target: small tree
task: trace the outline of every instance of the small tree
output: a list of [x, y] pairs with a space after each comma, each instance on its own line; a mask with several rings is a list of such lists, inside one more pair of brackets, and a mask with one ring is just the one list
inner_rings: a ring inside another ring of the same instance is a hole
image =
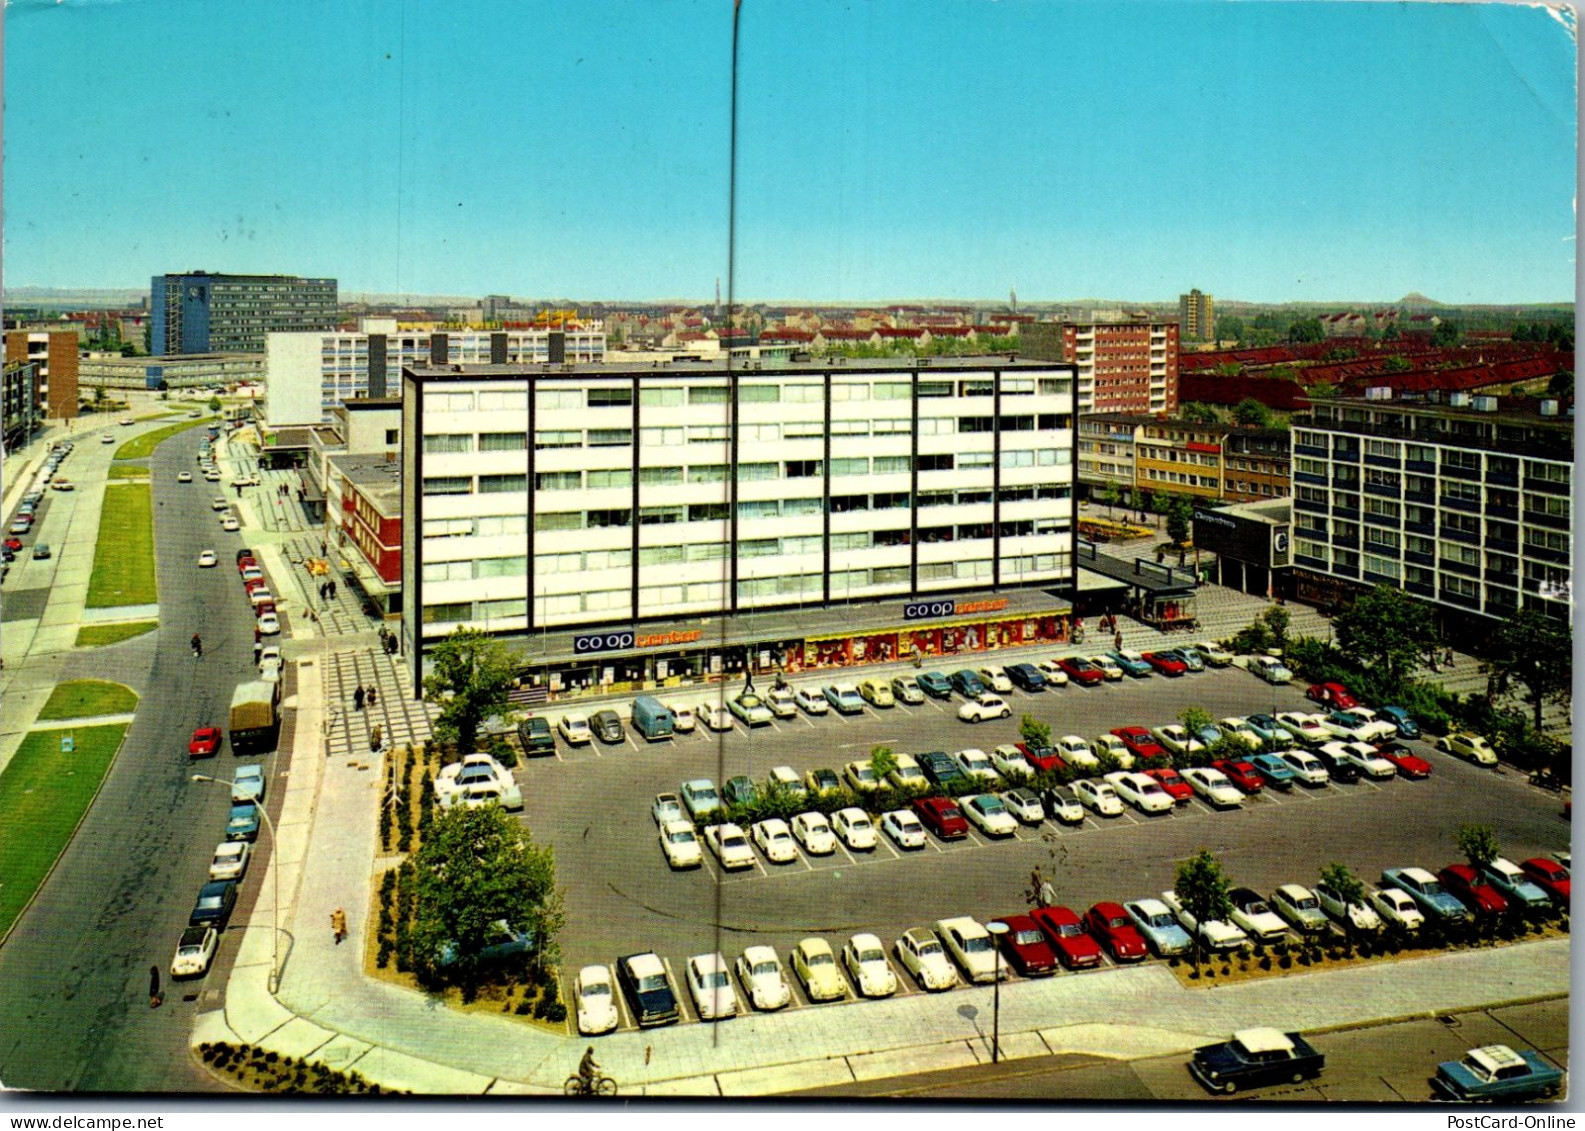
[[1272, 417], [1270, 409], [1261, 402], [1251, 396], [1239, 402], [1234, 408], [1233, 413], [1234, 420], [1240, 425], [1266, 427], [1270, 425]]
[[1527, 607], [1500, 624], [1491, 639], [1491, 657], [1487, 662], [1488, 669], [1497, 677], [1496, 689], [1500, 694], [1514, 680], [1524, 685], [1533, 713], [1533, 724], [1536, 730], [1541, 730], [1544, 704], [1551, 699], [1567, 700], [1572, 690], [1572, 639], [1569, 623]]
[[1212, 715], [1204, 709], [1199, 707], [1190, 707], [1181, 712], [1178, 717], [1183, 726], [1193, 735], [1198, 731], [1206, 727], [1213, 726], [1215, 721]]
[[219, 412], [223, 406], [218, 396], [212, 396], [208, 403], [208, 409], [212, 412]]
[[1216, 410], [1211, 405], [1200, 402], [1189, 402], [1181, 406], [1181, 414], [1184, 420], [1192, 423], [1203, 424], [1216, 424], [1220, 419]]
[[1344, 658], [1358, 666], [1370, 667], [1381, 681], [1385, 691], [1392, 693], [1401, 689], [1410, 671], [1439, 642], [1430, 609], [1409, 597], [1400, 589], [1383, 584], [1358, 597], [1350, 607], [1333, 617], [1333, 629], [1338, 647]]
[[1199, 756], [1203, 764], [1218, 761], [1239, 761], [1246, 760], [1258, 751], [1251, 747], [1242, 739], [1231, 735], [1223, 734]]
[[870, 759], [870, 768], [878, 783], [884, 782], [888, 774], [897, 768], [898, 762], [895, 752], [890, 746], [882, 744], [872, 747]]
[[1270, 630], [1274, 646], [1279, 649], [1285, 649], [1288, 638], [1287, 634], [1291, 618], [1287, 609], [1281, 606], [1272, 606], [1263, 612], [1261, 618]]
[[1490, 825], [1467, 823], [1460, 826], [1455, 836], [1456, 846], [1472, 868], [1479, 869], [1490, 864], [1500, 854], [1494, 829]]
[[1192, 515], [1192, 505], [1188, 499], [1179, 498], [1172, 501], [1168, 509], [1166, 519], [1166, 528], [1169, 539], [1175, 546], [1182, 547], [1189, 541]]
[[1107, 481], [1102, 487], [1100, 493], [1101, 500], [1108, 507], [1108, 518], [1113, 518], [1114, 509], [1121, 499], [1121, 492], [1118, 484], [1112, 481]]
[[479, 725], [487, 718], [507, 710], [509, 692], [520, 665], [505, 644], [479, 630], [459, 628], [431, 649], [432, 671], [423, 681], [425, 701], [441, 704], [441, 712], [434, 725], [435, 737], [465, 755], [475, 749]]
[[[1202, 848], [1197, 854], [1179, 865], [1173, 890], [1184, 909], [1200, 924], [1215, 920], [1226, 920], [1231, 913], [1232, 905], [1229, 896], [1230, 883], [1224, 874], [1219, 863], [1209, 850]], [[1204, 953], [1205, 943], [1203, 931], [1193, 931], [1195, 963], [1197, 967]]]
[[[1320, 876], [1321, 882], [1331, 889], [1346, 908], [1351, 905], [1363, 905], [1365, 896], [1364, 886], [1344, 863], [1335, 862], [1321, 869]], [[1353, 919], [1347, 915], [1346, 910], [1342, 922], [1345, 934], [1351, 938], [1354, 933]]]
[[1052, 730], [1050, 725], [1028, 714], [1023, 714], [1020, 725], [1020, 736], [1026, 744], [1032, 747], [1050, 747]]

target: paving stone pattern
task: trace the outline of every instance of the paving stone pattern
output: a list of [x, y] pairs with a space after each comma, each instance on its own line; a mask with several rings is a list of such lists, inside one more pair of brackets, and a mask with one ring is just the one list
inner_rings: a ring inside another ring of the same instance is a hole
[[[327, 739], [327, 757], [361, 756], [370, 753], [372, 728], [377, 723], [381, 726], [384, 749], [428, 740], [432, 732], [432, 719], [439, 714], [439, 706], [414, 700], [404, 694], [404, 677], [397, 658], [386, 655], [377, 648], [338, 652], [326, 658], [324, 668]], [[375, 707], [355, 710], [354, 690], [358, 687], [375, 687], [378, 691]]]

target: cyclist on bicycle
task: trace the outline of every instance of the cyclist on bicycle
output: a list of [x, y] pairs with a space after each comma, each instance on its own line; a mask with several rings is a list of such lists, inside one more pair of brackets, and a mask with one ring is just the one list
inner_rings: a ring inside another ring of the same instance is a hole
[[585, 1094], [593, 1094], [596, 1074], [599, 1066], [594, 1057], [595, 1050], [593, 1046], [589, 1046], [580, 1063], [578, 1073]]
[[199, 634], [195, 633], [192, 637], [191, 642], [191, 647], [195, 656], [202, 656], [202, 644]]

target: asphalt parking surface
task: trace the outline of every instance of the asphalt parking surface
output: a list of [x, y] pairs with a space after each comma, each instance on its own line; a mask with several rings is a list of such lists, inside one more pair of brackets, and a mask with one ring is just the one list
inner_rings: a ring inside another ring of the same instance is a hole
[[769, 944], [785, 957], [800, 938], [818, 933], [838, 951], [848, 934], [876, 932], [888, 947], [905, 930], [966, 913], [982, 921], [1023, 910], [1030, 871], [1040, 865], [1063, 902], [1081, 912], [1096, 901], [1140, 899], [1172, 887], [1177, 863], [1203, 846], [1216, 854], [1233, 881], [1269, 892], [1283, 882], [1314, 883], [1322, 866], [1341, 860], [1370, 883], [1387, 867], [1415, 864], [1436, 869], [1459, 858], [1451, 838], [1462, 822], [1493, 825], [1504, 854], [1517, 860], [1566, 847], [1569, 835], [1556, 796], [1534, 789], [1518, 773], [1484, 770], [1415, 744], [1435, 767], [1428, 781], [1388, 780], [1270, 793], [1232, 812], [1215, 812], [1197, 799], [1158, 816], [1088, 817], [1082, 826], [1067, 828], [1050, 821], [994, 843], [973, 829], [966, 839], [904, 853], [883, 837], [871, 853], [848, 851], [773, 865], [757, 854], [754, 868], [724, 875], [707, 851], [703, 868], [674, 874], [663, 860], [650, 812], [652, 798], [698, 776], [721, 782], [743, 772], [762, 783], [773, 766], [840, 768], [882, 742], [901, 752], [991, 746], [1017, 740], [1018, 722], [1026, 712], [1052, 725], [1054, 734], [1096, 735], [1123, 724], [1165, 725], [1191, 705], [1220, 717], [1305, 706], [1302, 686], [1271, 687], [1237, 668], [1009, 695], [1013, 718], [974, 726], [956, 720], [957, 699], [865, 713], [855, 718], [799, 716], [748, 732], [695, 733], [652, 744], [631, 733], [623, 744], [567, 748], [558, 740], [558, 755], [519, 763], [526, 822], [538, 841], [553, 844], [569, 916], [562, 940], [564, 970], [653, 948], [679, 973], [690, 955], [717, 950], [733, 961], [746, 945]]

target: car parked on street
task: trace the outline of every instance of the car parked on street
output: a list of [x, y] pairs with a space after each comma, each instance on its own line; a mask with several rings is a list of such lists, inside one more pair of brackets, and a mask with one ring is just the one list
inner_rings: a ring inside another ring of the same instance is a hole
[[208, 872], [208, 877], [210, 881], [223, 880], [239, 881], [244, 878], [251, 855], [252, 845], [245, 841], [225, 841], [216, 846]]
[[955, 987], [959, 982], [957, 971], [934, 932], [923, 928], [914, 928], [903, 933], [894, 946], [894, 952], [899, 962], [922, 988], [929, 992], [941, 992]]
[[178, 980], [201, 976], [209, 969], [218, 947], [219, 933], [213, 926], [199, 925], [185, 928], [179, 938], [169, 969], [172, 980]]
[[229, 880], [215, 880], [205, 883], [200, 890], [189, 918], [189, 927], [212, 927], [221, 932], [225, 931], [237, 899], [237, 882]]
[[261, 821], [257, 804], [250, 802], [234, 803], [229, 810], [226, 828], [226, 836], [228, 840], [241, 840], [251, 842], [256, 841]]
[[1494, 1044], [1469, 1050], [1461, 1061], [1440, 1062], [1432, 1082], [1436, 1096], [1462, 1102], [1485, 1101], [1514, 1102], [1527, 1099], [1553, 1097], [1561, 1091], [1563, 1072], [1547, 1063], [1540, 1053], [1532, 1050], [1517, 1051], [1506, 1045]]
[[231, 793], [232, 803], [239, 803], [247, 801], [263, 802], [266, 791], [266, 778], [263, 764], [249, 763], [237, 767], [233, 773]]
[[196, 728], [193, 732], [188, 747], [189, 758], [205, 758], [215, 756], [223, 740], [223, 733], [221, 728], [210, 726]]
[[1467, 760], [1477, 765], [1493, 767], [1498, 764], [1497, 755], [1484, 738], [1465, 732], [1453, 732], [1437, 740], [1437, 749]]
[[1230, 1041], [1195, 1048], [1189, 1066], [1190, 1072], [1200, 1083], [1213, 1092], [1232, 1094], [1243, 1089], [1278, 1083], [1298, 1084], [1321, 1075], [1326, 1059], [1297, 1032], [1285, 1033], [1277, 1029], [1261, 1027], [1236, 1031]]
[[580, 1034], [588, 1036], [604, 1034], [615, 1029], [620, 1019], [615, 999], [614, 981], [609, 968], [603, 965], [589, 965], [580, 969], [574, 984], [577, 1023]]

